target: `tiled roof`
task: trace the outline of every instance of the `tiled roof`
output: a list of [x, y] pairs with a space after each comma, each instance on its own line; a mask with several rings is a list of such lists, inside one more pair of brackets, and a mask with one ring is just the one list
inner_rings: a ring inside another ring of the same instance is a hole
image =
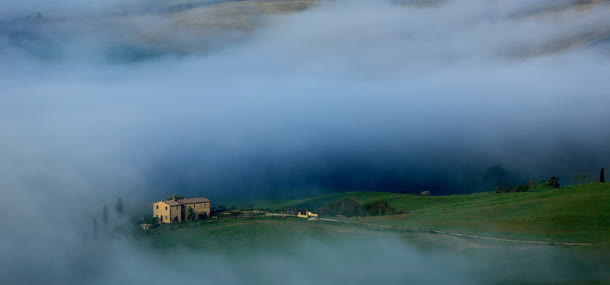
[[166, 201], [161, 201], [171, 206], [177, 206], [181, 204], [174, 200], [164, 200]]
[[177, 203], [182, 204], [190, 204], [197, 203], [210, 202], [210, 200], [206, 198], [202, 197], [198, 198], [189, 198], [185, 199], [177, 200]]

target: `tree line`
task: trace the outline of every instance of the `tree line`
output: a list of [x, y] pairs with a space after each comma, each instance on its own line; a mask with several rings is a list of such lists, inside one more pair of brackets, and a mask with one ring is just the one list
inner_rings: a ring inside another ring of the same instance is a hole
[[[541, 184], [545, 184], [554, 188], [560, 188], [559, 177], [555, 176], [551, 176], [548, 180], [543, 180], [537, 185], [536, 180], [532, 179], [528, 183], [515, 186], [507, 186], [509, 187], [501, 186], [497, 186], [495, 192], [498, 193], [526, 192], [527, 192]], [[591, 178], [590, 180], [590, 175], [586, 174], [581, 174], [577, 177], [585, 182], [582, 184], [592, 183]], [[605, 169], [601, 167], [599, 182], [601, 183], [605, 183]]]
[[327, 216], [336, 216], [338, 215], [347, 217], [364, 216], [377, 216], [389, 214], [402, 214], [403, 212], [398, 211], [394, 208], [389, 206], [387, 201], [383, 200], [378, 200], [370, 201], [362, 205], [359, 200], [352, 197], [349, 198], [342, 198], [338, 200], [329, 202], [324, 206], [319, 209], [319, 214]]

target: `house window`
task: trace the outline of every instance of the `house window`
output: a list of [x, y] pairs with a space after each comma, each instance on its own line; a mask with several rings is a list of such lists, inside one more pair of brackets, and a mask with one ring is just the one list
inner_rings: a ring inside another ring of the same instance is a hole
[[194, 204], [193, 207], [196, 207], [196, 204]]
[[160, 216], [160, 220], [162, 223], [163, 219], [163, 216]]
[[166, 220], [168, 220], [168, 218], [169, 217], [165, 216]]
[[160, 208], [158, 206], [158, 205], [156, 205], [156, 209]]
[[168, 210], [167, 206], [166, 205], [165, 210]]

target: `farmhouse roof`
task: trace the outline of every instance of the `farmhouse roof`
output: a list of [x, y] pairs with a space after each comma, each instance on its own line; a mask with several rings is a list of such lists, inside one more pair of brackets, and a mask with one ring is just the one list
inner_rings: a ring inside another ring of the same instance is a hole
[[204, 197], [199, 197], [201, 198], [190, 198], [177, 200], [177, 203], [182, 204], [188, 204], [199, 203], [210, 202], [210, 200]]
[[171, 206], [177, 206], [182, 204], [179, 203], [175, 200], [164, 200], [166, 201], [161, 201]]

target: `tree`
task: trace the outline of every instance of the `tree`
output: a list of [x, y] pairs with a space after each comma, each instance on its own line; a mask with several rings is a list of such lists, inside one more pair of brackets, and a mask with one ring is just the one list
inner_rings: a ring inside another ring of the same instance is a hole
[[235, 209], [236, 211], [237, 207], [234, 203], [232, 206], [231, 204], [230, 210], [234, 211]]
[[518, 186], [514, 188], [513, 187], [514, 192], [528, 192], [530, 188], [530, 184], [523, 184]]
[[115, 208], [116, 211], [119, 216], [122, 216], [124, 212], [124, 206], [121, 198], [119, 197], [116, 205]]
[[103, 209], [103, 213], [102, 220], [103, 218], [103, 223], [106, 227], [108, 224], [108, 206], [106, 205], [104, 205]]
[[387, 201], [381, 200], [376, 200], [365, 204], [364, 209], [366, 212], [366, 214], [373, 215], [381, 215], [386, 214], [389, 207]]
[[147, 216], [143, 221], [144, 224], [150, 224], [152, 228], [153, 227], [157, 226], [159, 223], [159, 218], [158, 218], [154, 216]]
[[600, 177], [600, 182], [603, 183], [605, 182], [605, 169], [603, 168], [601, 168]]
[[528, 185], [529, 189], [533, 189], [537, 187], [536, 186], [537, 184], [535, 179], [532, 179], [528, 181]]
[[98, 231], [97, 220], [95, 217], [93, 220], [93, 238], [95, 239], [97, 236]]
[[174, 224], [175, 223], [178, 223], [178, 218], [176, 215], [173, 219]]
[[185, 199], [185, 196], [181, 195], [177, 195], [175, 194], [165, 199], [166, 201], [169, 200], [174, 200], [172, 199], [178, 200]]
[[355, 216], [360, 214], [360, 203], [357, 199], [353, 198], [343, 198], [333, 202], [329, 202], [323, 207], [318, 210], [325, 215], [334, 215]]
[[194, 220], [195, 218], [195, 213], [192, 207], [189, 207], [188, 212], [188, 217], [190, 220]]
[[558, 184], [559, 178], [555, 176], [553, 176], [549, 178], [548, 184], [553, 187], [557, 188], [561, 187], [560, 186], [559, 182]]

